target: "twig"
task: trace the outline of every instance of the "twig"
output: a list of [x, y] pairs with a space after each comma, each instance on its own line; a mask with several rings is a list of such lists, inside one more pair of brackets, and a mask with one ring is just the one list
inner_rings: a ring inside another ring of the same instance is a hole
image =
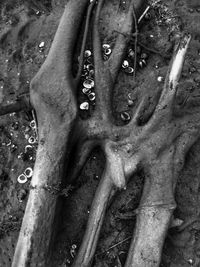
[[104, 0], [99, 0], [98, 3], [98, 4], [95, 17], [93, 31], [93, 45], [94, 63], [96, 71], [97, 69], [97, 68], [102, 66], [103, 62], [101, 46], [101, 43], [99, 29], [99, 22], [100, 14], [102, 7], [104, 3]]
[[76, 77], [76, 83], [78, 84], [80, 80], [81, 75], [83, 67], [84, 59], [84, 53], [86, 45], [87, 37], [89, 28], [89, 24], [92, 11], [95, 4], [95, 1], [94, 1], [90, 3], [87, 11], [85, 27], [84, 31], [82, 44], [81, 49], [79, 60], [79, 67]]
[[133, 5], [133, 15], [135, 27], [135, 37], [134, 48], [135, 52], [134, 63], [134, 79], [136, 78], [136, 74], [137, 58], [137, 50], [138, 34], [138, 28], [136, 14], [134, 4]]
[[26, 111], [28, 111], [32, 109], [32, 107], [30, 103], [29, 98], [23, 96], [18, 99], [13, 103], [5, 105], [0, 106], [0, 116], [5, 115], [10, 113], [19, 112], [23, 110]]
[[102, 252], [97, 254], [96, 256], [102, 255], [103, 254], [116, 247], [120, 245], [121, 244], [122, 244], [127, 241], [131, 239], [133, 237], [131, 236], [128, 237], [121, 241], [113, 245], [107, 249]]

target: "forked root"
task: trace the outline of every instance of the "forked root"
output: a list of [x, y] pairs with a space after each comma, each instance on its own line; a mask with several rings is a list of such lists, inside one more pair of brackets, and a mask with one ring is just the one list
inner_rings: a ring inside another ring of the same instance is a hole
[[89, 220], [88, 221], [86, 231], [84, 235], [83, 241], [78, 253], [78, 254], [73, 265], [73, 267], [87, 267], [91, 266], [93, 258], [96, 248], [101, 228], [106, 210], [108, 203], [112, 196], [115, 190], [115, 189], [109, 170], [106, 168], [102, 177], [94, 198], [90, 212]]

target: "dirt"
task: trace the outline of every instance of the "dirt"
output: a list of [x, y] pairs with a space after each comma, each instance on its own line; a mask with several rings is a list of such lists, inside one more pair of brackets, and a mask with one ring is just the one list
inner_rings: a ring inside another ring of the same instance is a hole
[[[138, 62], [136, 70], [136, 82], [132, 76], [121, 70], [115, 89], [113, 103], [113, 108], [117, 124], [123, 124], [121, 113], [126, 112], [132, 115], [143, 93], [148, 91], [149, 99], [148, 105], [144, 109], [140, 120], [142, 124], [148, 119], [148, 115], [154, 107], [156, 99], [163, 85], [163, 78], [165, 77], [175, 39], [182, 31], [192, 33], [192, 39], [185, 64], [174, 107], [174, 116], [181, 116], [189, 112], [191, 107], [199, 106], [200, 102], [199, 86], [200, 82], [200, 5], [198, 0], [169, 0], [165, 1], [151, 0], [148, 14], [139, 25], [138, 52]], [[35, 0], [19, 1], [8, 0], [0, 2], [0, 104], [12, 103], [19, 95], [28, 93], [30, 81], [46, 58], [62, 13], [66, 1]], [[33, 168], [37, 146], [37, 133], [35, 127], [30, 127], [30, 123], [34, 118], [33, 113], [19, 112], [0, 117], [0, 263], [1, 267], [10, 267], [29, 191], [30, 179], [24, 184], [18, 183], [18, 176], [24, 172], [27, 167]], [[179, 176], [176, 191], [177, 208], [173, 216], [184, 221], [185, 227], [181, 230], [176, 227], [169, 230], [164, 247], [161, 266], [177, 267], [182, 266], [200, 266], [200, 141], [198, 141], [189, 152], [186, 158], [184, 167]], [[58, 217], [59, 225], [51, 258], [52, 266], [70, 266], [81, 242], [89, 213], [91, 202], [100, 179], [104, 164], [104, 155], [97, 147], [88, 160], [80, 176], [69, 186], [59, 193], [62, 205]], [[125, 261], [135, 224], [137, 210], [145, 177], [141, 170], [131, 178], [126, 190], [118, 193], [109, 206], [104, 223], [93, 266], [123, 266]], [[108, 0], [105, 5], [102, 12], [101, 30], [103, 43], [109, 43], [113, 47], [118, 28], [118, 21], [123, 13], [128, 1]], [[144, 52], [147, 56], [146, 63], [139, 67], [139, 59]], [[79, 92], [78, 102], [79, 104], [87, 98]], [[29, 144], [29, 137], [35, 137], [35, 144]], [[90, 115], [91, 110], [87, 113], [80, 113], [84, 118]], [[128, 47], [134, 49], [133, 39]], [[132, 67], [134, 62], [127, 56]], [[89, 39], [88, 48], [92, 47]], [[141, 47], [140, 43], [148, 48]]]

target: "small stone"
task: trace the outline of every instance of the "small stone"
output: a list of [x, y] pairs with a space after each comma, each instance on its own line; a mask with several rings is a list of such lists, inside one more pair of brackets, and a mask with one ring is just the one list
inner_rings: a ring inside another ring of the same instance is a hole
[[18, 194], [19, 203], [20, 202], [21, 202], [25, 199], [27, 195], [27, 191], [25, 189], [21, 189]]
[[126, 112], [122, 112], [121, 115], [120, 115], [122, 120], [128, 122], [126, 121], [130, 121], [131, 118], [129, 113], [125, 111]]
[[150, 20], [151, 19], [151, 15], [150, 12], [147, 12], [144, 17], [146, 20]]
[[188, 262], [191, 266], [193, 264], [193, 260], [192, 259], [188, 259]]
[[14, 130], [18, 130], [19, 126], [19, 123], [18, 122], [14, 122], [11, 124], [11, 128]]
[[188, 12], [189, 11], [191, 13], [195, 12], [194, 11], [194, 9], [193, 8], [189, 8]]
[[80, 109], [83, 110], [89, 110], [89, 103], [88, 102], [84, 102], [80, 104]]
[[164, 81], [164, 77], [160, 76], [158, 76], [157, 79], [158, 82], [163, 82]]

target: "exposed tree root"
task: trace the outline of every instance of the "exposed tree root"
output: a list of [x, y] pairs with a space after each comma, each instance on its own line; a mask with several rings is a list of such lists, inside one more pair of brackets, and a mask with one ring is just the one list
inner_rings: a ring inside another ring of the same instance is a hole
[[[135, 13], [137, 18], [145, 5], [146, 1], [139, 0], [135, 1], [131, 0], [128, 12], [122, 30], [123, 34], [119, 34], [112, 54], [108, 61], [103, 61], [102, 57], [100, 36], [98, 27], [100, 15], [104, 0], [99, 0], [94, 21], [93, 38], [93, 49], [95, 69], [95, 80], [96, 104], [95, 111], [92, 117], [85, 121], [77, 122], [77, 110], [75, 98], [75, 93], [77, 89], [77, 81], [80, 77], [81, 64], [77, 75], [74, 79], [71, 71], [73, 50], [77, 34], [88, 0], [70, 0], [65, 9], [48, 56], [46, 60], [31, 84], [31, 102], [37, 114], [39, 138], [39, 144], [29, 197], [12, 265], [12, 267], [39, 266], [48, 266], [48, 255], [52, 236], [57, 197], [51, 193], [51, 188], [58, 187], [61, 182], [63, 170], [71, 150], [68, 138], [76, 122], [74, 143], [81, 137], [84, 143], [79, 146], [80, 152], [77, 156], [77, 167], [72, 176], [76, 176], [84, 165], [86, 159], [94, 145], [100, 145], [106, 156], [106, 166], [92, 204], [87, 227], [81, 246], [74, 263], [73, 267], [89, 267], [92, 263], [106, 209], [110, 200], [116, 191], [126, 188], [126, 182], [137, 169], [139, 165], [143, 167], [146, 174], [146, 178], [141, 201], [138, 210], [136, 227], [125, 266], [148, 267], [159, 266], [163, 244], [176, 203], [174, 199], [174, 191], [178, 173], [183, 166], [185, 154], [199, 136], [199, 112], [184, 118], [173, 119], [172, 108], [187, 49], [190, 41], [190, 36], [185, 35], [174, 53], [160, 98], [151, 118], [142, 126], [138, 126], [138, 120], [145, 101], [142, 100], [129, 124], [121, 127], [115, 125], [111, 108], [113, 89], [127, 45], [127, 39], [124, 35], [130, 34], [134, 25], [133, 11], [135, 6]], [[88, 25], [86, 21], [86, 27], [81, 52], [82, 57], [85, 45]], [[94, 3], [90, 3], [87, 15], [89, 20]]]

